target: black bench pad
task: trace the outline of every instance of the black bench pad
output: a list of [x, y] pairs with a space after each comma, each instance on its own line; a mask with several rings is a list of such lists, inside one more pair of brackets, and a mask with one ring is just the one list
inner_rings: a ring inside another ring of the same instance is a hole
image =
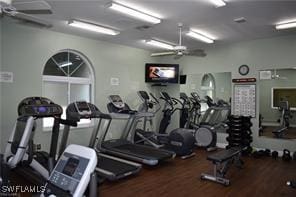
[[223, 150], [216, 153], [212, 154], [207, 157], [207, 160], [214, 161], [212, 162], [217, 162], [221, 163], [230, 159], [241, 152], [242, 150], [242, 148], [230, 148], [232, 149]]

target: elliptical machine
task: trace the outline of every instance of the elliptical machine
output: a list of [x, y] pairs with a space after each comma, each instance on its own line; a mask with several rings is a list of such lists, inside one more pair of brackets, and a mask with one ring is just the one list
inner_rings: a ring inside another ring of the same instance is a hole
[[[230, 106], [225, 104], [225, 105], [220, 104], [216, 105], [210, 97], [205, 97], [209, 106], [211, 106], [205, 112], [198, 124], [196, 123], [195, 118], [190, 117], [199, 112], [200, 112], [200, 104], [201, 100], [196, 92], [191, 93], [192, 99], [191, 99], [197, 107], [198, 112], [194, 112], [194, 108], [190, 114], [189, 112], [189, 117], [187, 123], [187, 127], [194, 129], [193, 134], [195, 138], [197, 146], [206, 148], [207, 151], [211, 151], [216, 150], [217, 136], [217, 129], [221, 129], [225, 130], [227, 127], [227, 123], [226, 125], [227, 118], [230, 113]], [[190, 100], [185, 93], [181, 96], [186, 100]]]
[[[196, 154], [193, 152], [195, 145], [195, 140], [191, 133], [193, 132], [189, 129], [182, 128], [178, 128], [173, 130], [168, 134], [166, 132], [167, 128], [171, 122], [172, 115], [177, 111], [182, 110], [181, 108], [174, 107], [178, 104], [179, 104], [183, 105], [181, 101], [175, 98], [170, 97], [170, 95], [166, 92], [160, 92], [161, 97], [159, 98], [165, 101], [164, 106], [162, 112], [163, 112], [163, 116], [159, 124], [159, 128], [158, 133], [161, 135], [168, 135], [167, 140], [168, 138], [168, 142], [165, 142], [166, 138], [161, 137], [157, 137], [161, 143], [168, 144], [168, 146], [172, 148], [177, 154], [182, 155], [183, 155], [182, 159], [185, 159], [193, 156]], [[154, 94], [150, 94], [153, 98], [154, 100], [159, 101], [152, 95]]]
[[[10, 135], [6, 148], [4, 156], [4, 160], [10, 169], [14, 169], [18, 173], [30, 181], [39, 185], [43, 185], [45, 181], [49, 178], [49, 174], [52, 170], [56, 162], [57, 145], [58, 141], [60, 124], [75, 126], [77, 126], [76, 122], [69, 121], [61, 119], [63, 111], [62, 107], [48, 99], [43, 97], [29, 97], [22, 100], [18, 106], [18, 114], [19, 116]], [[50, 117], [54, 118], [54, 124], [52, 130], [50, 150], [49, 154], [45, 152], [35, 151], [33, 139], [36, 126], [35, 120], [40, 118]]]
[[182, 106], [180, 112], [180, 118], [179, 125], [180, 123], [180, 128], [184, 128], [188, 127], [188, 125], [190, 117], [189, 115], [192, 108], [191, 105], [191, 103], [187, 96], [184, 92], [180, 92], [180, 99], [182, 100], [181, 105]]

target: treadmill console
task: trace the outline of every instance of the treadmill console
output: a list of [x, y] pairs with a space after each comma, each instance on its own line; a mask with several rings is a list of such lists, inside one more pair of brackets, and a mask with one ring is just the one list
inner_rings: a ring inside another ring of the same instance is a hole
[[69, 145], [60, 158], [58, 162], [50, 176], [45, 187], [44, 196], [51, 196], [83, 196], [86, 189], [90, 180], [91, 175], [94, 171], [97, 164], [97, 157], [95, 152], [93, 149], [85, 147], [78, 145]]
[[89, 116], [93, 113], [92, 112], [89, 105], [86, 101], [76, 101], [74, 104], [77, 111], [80, 115], [85, 116]]
[[61, 106], [54, 103], [50, 100], [46, 98], [42, 97], [29, 97], [21, 101], [18, 107], [18, 114], [21, 116], [31, 116], [39, 118], [46, 117], [62, 116], [63, 110]]
[[115, 107], [120, 109], [125, 107], [125, 103], [124, 103], [119, 95], [111, 95], [110, 94], [109, 99], [111, 102]]
[[95, 118], [99, 118], [102, 113], [101, 112], [94, 104], [84, 101], [77, 101], [68, 105], [66, 111], [66, 115], [67, 119], [72, 120], [79, 122], [82, 119], [88, 119]]

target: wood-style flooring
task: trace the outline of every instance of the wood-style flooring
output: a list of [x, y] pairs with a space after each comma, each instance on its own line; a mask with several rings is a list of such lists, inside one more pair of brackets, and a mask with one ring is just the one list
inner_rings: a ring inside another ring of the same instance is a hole
[[[193, 197], [200, 196], [204, 197], [211, 196], [231, 196], [236, 197], [244, 196], [249, 197], [290, 196], [296, 196], [296, 190], [286, 186], [286, 181], [292, 179], [296, 179], [296, 161], [285, 162], [280, 159], [275, 160], [270, 157], [259, 158], [247, 157], [242, 157], [245, 163], [243, 169], [239, 169], [234, 166], [232, 166], [226, 176], [231, 181], [231, 185], [227, 187], [213, 182], [200, 180], [200, 174], [204, 172], [212, 172], [213, 164], [205, 159], [208, 153], [203, 150], [197, 150], [195, 157], [184, 160], [177, 158], [173, 161], [154, 167], [149, 167], [145, 166], [139, 174], [129, 178], [114, 182], [106, 182], [99, 186], [98, 196], [107, 197]], [[18, 176], [14, 176], [15, 178], [14, 182], [19, 183], [26, 184], [25, 180]], [[23, 194], [19, 196], [32, 196], [29, 194]]]

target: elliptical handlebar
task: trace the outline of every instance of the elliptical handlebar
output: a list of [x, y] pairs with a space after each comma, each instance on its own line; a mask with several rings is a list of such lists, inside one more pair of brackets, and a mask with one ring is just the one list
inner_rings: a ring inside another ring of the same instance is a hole
[[148, 94], [153, 98], [153, 99], [155, 102], [155, 103], [159, 104], [159, 100], [151, 93]]
[[150, 100], [151, 103], [155, 106], [156, 104], [157, 108], [154, 110], [153, 114], [156, 114], [161, 108], [161, 106], [159, 100], [151, 93], [148, 94], [152, 97], [152, 99], [155, 101]]
[[169, 107], [170, 105], [170, 110], [172, 114], [176, 111], [178, 110], [182, 110], [182, 108], [174, 107], [178, 104], [181, 104], [179, 105], [183, 106], [182, 100], [181, 102], [180, 100], [176, 98], [170, 97], [168, 93], [164, 92], [159, 93], [161, 94], [160, 100], [161, 99], [163, 99], [166, 103], [165, 107], [164, 108], [165, 111], [166, 109], [167, 104]]
[[179, 104], [182, 105], [184, 104], [178, 99], [176, 98], [171, 98], [175, 105]]

